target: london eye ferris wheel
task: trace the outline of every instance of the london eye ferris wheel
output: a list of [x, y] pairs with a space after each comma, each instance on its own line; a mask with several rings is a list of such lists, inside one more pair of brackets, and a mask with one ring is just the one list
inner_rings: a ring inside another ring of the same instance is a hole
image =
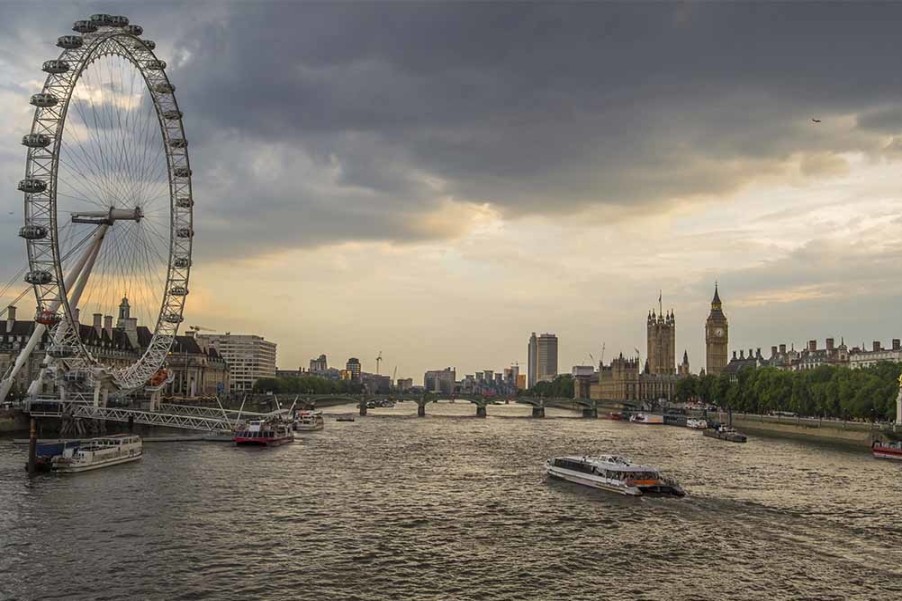
[[[142, 38], [143, 29], [122, 16], [99, 14], [74, 22], [73, 34], [58, 37], [59, 57], [42, 63], [46, 77], [42, 90], [30, 97], [35, 108], [31, 131], [21, 139], [26, 149], [25, 175], [17, 187], [24, 195], [25, 221], [18, 234], [26, 241], [29, 267], [24, 279], [34, 288], [37, 308], [30, 352], [46, 332], [49, 336], [45, 374], [63, 375], [66, 387], [101, 387], [122, 391], [139, 390], [162, 367], [181, 322], [192, 262], [193, 202], [188, 144], [173, 85], [165, 74], [166, 63], [154, 54], [155, 42]], [[151, 336], [140, 345], [142, 352], [127, 361], [108, 361], [84, 340], [77, 323], [87, 314], [115, 315], [124, 296], [129, 300], [131, 317], [147, 327]], [[8, 392], [12, 376], [3, 381], [0, 399]]]

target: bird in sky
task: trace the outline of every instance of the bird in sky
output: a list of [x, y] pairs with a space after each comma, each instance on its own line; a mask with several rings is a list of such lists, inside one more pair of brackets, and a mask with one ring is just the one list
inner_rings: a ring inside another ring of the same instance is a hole
[[821, 123], [821, 120], [819, 119], [813, 118], [810, 120], [814, 123]]

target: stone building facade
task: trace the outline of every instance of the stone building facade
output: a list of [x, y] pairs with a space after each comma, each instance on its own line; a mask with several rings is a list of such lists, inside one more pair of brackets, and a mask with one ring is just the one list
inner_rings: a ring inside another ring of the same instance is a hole
[[649, 312], [647, 320], [647, 361], [646, 372], [655, 375], [674, 375], [676, 371], [676, 357], [675, 353], [676, 341], [675, 317], [672, 310], [665, 314], [660, 307], [660, 313], [656, 314], [653, 309]]

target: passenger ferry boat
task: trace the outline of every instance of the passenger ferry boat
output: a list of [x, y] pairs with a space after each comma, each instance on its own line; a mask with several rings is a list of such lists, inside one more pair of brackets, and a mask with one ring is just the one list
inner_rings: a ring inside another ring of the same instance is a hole
[[139, 436], [126, 434], [116, 435], [85, 440], [76, 446], [63, 447], [61, 454], [51, 458], [50, 466], [52, 471], [62, 473], [77, 473], [134, 461], [141, 459], [143, 452], [143, 442]]
[[272, 419], [268, 420], [251, 420], [234, 433], [233, 440], [237, 446], [276, 446], [292, 442], [294, 438], [290, 423], [282, 420]]
[[322, 430], [324, 427], [324, 420], [320, 411], [299, 411], [293, 424], [294, 431], [313, 431]]
[[686, 426], [691, 429], [696, 429], [705, 430], [708, 426], [707, 421], [703, 419], [689, 418], [687, 421]]
[[682, 497], [687, 493], [675, 482], [662, 476], [656, 468], [632, 464], [627, 458], [614, 455], [601, 455], [596, 457], [582, 456], [568, 456], [549, 459], [545, 465], [546, 473], [550, 476], [587, 486], [630, 496], [640, 496], [644, 494], [652, 494]]
[[645, 413], [636, 413], [630, 417], [629, 421], [633, 423], [655, 425], [664, 424], [664, 419], [662, 415], [657, 415]]
[[876, 458], [899, 460], [902, 460], [902, 441], [897, 440], [895, 441], [874, 441], [872, 444], [872, 455]]

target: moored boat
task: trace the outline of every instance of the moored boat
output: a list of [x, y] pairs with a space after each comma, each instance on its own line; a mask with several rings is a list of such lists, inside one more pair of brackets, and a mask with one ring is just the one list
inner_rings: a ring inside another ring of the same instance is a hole
[[894, 441], [874, 441], [872, 444], [872, 455], [876, 458], [899, 460], [902, 461], [902, 441], [898, 440]]
[[707, 421], [703, 419], [688, 418], [686, 424], [687, 427], [691, 429], [697, 429], [704, 430], [708, 428]]
[[85, 440], [76, 445], [64, 446], [61, 453], [50, 460], [50, 469], [55, 472], [62, 473], [77, 473], [139, 460], [143, 454], [143, 442], [139, 436], [126, 434], [116, 435]]
[[277, 419], [253, 420], [242, 426], [234, 433], [233, 440], [236, 445], [241, 446], [276, 446], [292, 442], [294, 438], [290, 423]]
[[[61, 439], [53, 440], [37, 441], [36, 445], [35, 462], [35, 469], [39, 472], [48, 472], [52, 470], [52, 461], [54, 457], [61, 456], [66, 449], [75, 448], [79, 447], [83, 441], [76, 439]], [[28, 444], [29, 440], [14, 441], [21, 444]], [[27, 463], [24, 469], [28, 469]]]
[[685, 496], [685, 491], [673, 480], [663, 477], [656, 468], [633, 464], [626, 458], [614, 455], [592, 456], [568, 456], [549, 459], [545, 465], [546, 473], [550, 476], [590, 487], [630, 496], [652, 495]]
[[708, 437], [711, 437], [732, 442], [742, 443], [747, 442], [747, 437], [730, 426], [720, 425], [715, 427], [704, 429], [703, 434]]
[[320, 411], [299, 411], [296, 416], [293, 426], [294, 430], [299, 431], [313, 431], [322, 430], [324, 427], [324, 420]]

